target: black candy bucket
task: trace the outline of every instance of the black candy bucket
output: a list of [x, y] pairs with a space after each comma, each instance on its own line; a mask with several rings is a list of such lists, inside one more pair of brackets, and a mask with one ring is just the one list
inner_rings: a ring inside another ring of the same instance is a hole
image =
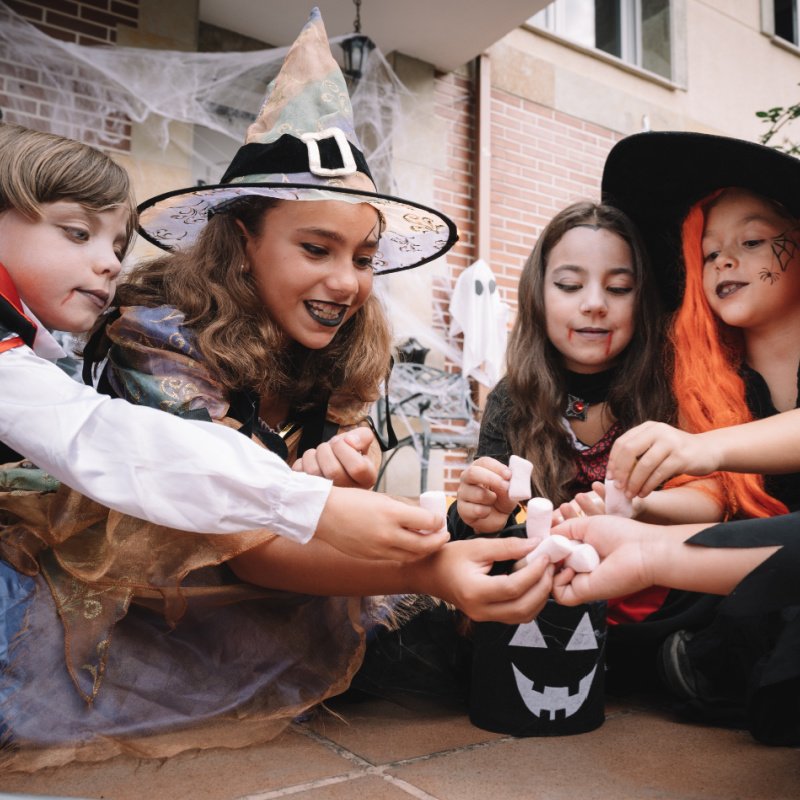
[[575, 607], [560, 606], [551, 598], [534, 621], [518, 626], [492, 622], [475, 623], [473, 627], [473, 662], [468, 714], [472, 723], [481, 728], [520, 737], [573, 735], [597, 729], [604, 721], [604, 678], [606, 634], [606, 602], [597, 602]]

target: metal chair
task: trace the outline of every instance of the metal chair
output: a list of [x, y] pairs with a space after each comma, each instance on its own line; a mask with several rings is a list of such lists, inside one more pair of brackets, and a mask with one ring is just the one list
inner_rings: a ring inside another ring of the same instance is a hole
[[[477, 445], [480, 425], [477, 419], [478, 409], [472, 399], [469, 381], [462, 373], [445, 371], [428, 365], [398, 361], [394, 366], [389, 380], [388, 395], [389, 414], [403, 424], [408, 433], [398, 441], [397, 447], [384, 459], [378, 474], [377, 487], [392, 459], [401, 448], [407, 446], [414, 446], [420, 458], [420, 492], [427, 490], [429, 457], [432, 449], [474, 449]], [[378, 423], [383, 430], [386, 426], [384, 403], [378, 403]]]

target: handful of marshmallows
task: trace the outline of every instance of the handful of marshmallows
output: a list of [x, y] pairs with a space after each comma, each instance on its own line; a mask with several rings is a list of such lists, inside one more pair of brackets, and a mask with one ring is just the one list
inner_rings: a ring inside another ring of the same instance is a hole
[[[509, 498], [517, 503], [528, 499], [527, 508], [526, 531], [528, 538], [539, 540], [537, 547], [514, 567], [520, 567], [545, 554], [553, 564], [563, 560], [566, 566], [579, 573], [591, 572], [600, 563], [599, 555], [591, 544], [570, 539], [559, 534], [550, 534], [553, 511], [553, 504], [549, 499], [541, 497], [531, 498], [531, 481], [532, 463], [525, 459], [511, 455], [509, 461], [509, 466], [512, 472], [509, 489]], [[610, 475], [605, 481], [607, 513], [630, 517], [632, 513], [631, 503], [615, 485]]]
[[[527, 501], [526, 533], [528, 538], [540, 541], [535, 549], [515, 565], [514, 570], [518, 569], [542, 555], [546, 555], [552, 563], [561, 561], [576, 572], [591, 572], [600, 562], [599, 556], [593, 546], [587, 543], [573, 540], [559, 534], [550, 534], [554, 506], [549, 499], [542, 497], [532, 498], [531, 487], [532, 462], [512, 454], [508, 462], [512, 473], [509, 488], [509, 499], [517, 503]], [[632, 502], [616, 487], [611, 476], [605, 478], [605, 508], [607, 514], [628, 517], [632, 517]], [[420, 506], [446, 517], [446, 497], [443, 491], [427, 491], [420, 496]], [[446, 531], [446, 524], [441, 530]]]

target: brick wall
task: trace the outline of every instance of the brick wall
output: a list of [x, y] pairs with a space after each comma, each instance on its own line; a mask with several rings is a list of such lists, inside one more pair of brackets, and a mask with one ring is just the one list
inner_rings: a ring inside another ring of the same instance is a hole
[[[441, 320], [439, 333], [446, 337], [450, 322], [449, 303], [456, 278], [476, 259], [474, 213], [476, 167], [475, 160], [475, 105], [472, 81], [465, 75], [457, 73], [437, 75], [435, 91], [436, 114], [438, 119], [444, 122], [446, 145], [446, 160], [434, 174], [434, 205], [453, 219], [459, 228], [459, 241], [447, 256], [450, 275], [435, 279], [433, 290], [434, 320]], [[444, 464], [444, 490], [455, 495], [460, 474], [464, 467], [466, 455], [463, 451], [446, 452]], [[447, 363], [446, 368], [455, 366]]]
[[557, 212], [576, 200], [588, 199], [597, 200], [604, 161], [608, 152], [619, 137], [616, 133], [549, 108], [494, 89], [492, 99], [491, 151], [492, 155], [491, 186], [491, 266], [497, 278], [503, 300], [516, 310], [516, 288], [521, 270], [542, 229]]
[[[76, 66], [68, 77], [50, 59], [39, 66], [20, 66], [5, 48], [0, 48], [0, 104], [4, 120], [40, 130], [47, 130], [72, 136], [108, 150], [125, 152], [130, 150], [130, 124], [118, 114], [107, 113], [93, 96], [92, 89], [96, 82], [84, 76]], [[6, 0], [7, 6], [46, 35], [58, 40], [83, 45], [110, 45], [116, 43], [118, 25], [137, 27], [140, 0], [39, 0], [33, 3], [22, 0]], [[46, 60], [50, 54], [45, 46], [42, 56]]]
[[[603, 164], [607, 153], [619, 137], [611, 131], [493, 88], [491, 103], [491, 267], [497, 279], [502, 299], [515, 313], [517, 305], [517, 286], [521, 270], [542, 229], [554, 214], [575, 200], [598, 198]], [[437, 116], [445, 121], [447, 162], [435, 174], [435, 204], [451, 216], [458, 226], [462, 239], [447, 257], [451, 274], [436, 287], [433, 302], [441, 308], [443, 319], [449, 323], [447, 308], [457, 276], [476, 259], [474, 236], [475, 136], [471, 81], [464, 75], [448, 74], [437, 77]], [[465, 456], [461, 453], [445, 460], [445, 491], [455, 493]]]
[[54, 38], [83, 45], [104, 44], [115, 44], [117, 27], [121, 24], [137, 27], [139, 0], [38, 0], [34, 3], [23, 0], [5, 0], [6, 4], [14, 11], [48, 35]]

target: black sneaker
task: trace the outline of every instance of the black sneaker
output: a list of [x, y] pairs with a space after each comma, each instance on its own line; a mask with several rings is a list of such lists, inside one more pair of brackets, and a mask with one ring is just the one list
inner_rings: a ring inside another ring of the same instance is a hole
[[693, 666], [687, 652], [687, 644], [694, 638], [692, 633], [682, 630], [668, 636], [659, 650], [657, 664], [659, 677], [676, 699], [678, 712], [688, 720], [734, 728], [743, 728], [748, 726], [745, 704], [746, 690], [736, 691], [732, 687], [722, 688]]
[[694, 700], [707, 698], [709, 693], [703, 679], [692, 667], [686, 651], [686, 645], [692, 639], [692, 634], [683, 630], [679, 630], [668, 636], [663, 643], [659, 651], [658, 660], [658, 667], [659, 675], [671, 692], [680, 698]]

